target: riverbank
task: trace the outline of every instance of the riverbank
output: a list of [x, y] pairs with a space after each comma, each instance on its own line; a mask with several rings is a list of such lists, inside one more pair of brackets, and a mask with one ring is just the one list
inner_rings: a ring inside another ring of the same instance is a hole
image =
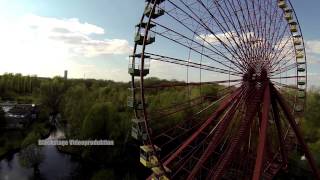
[[1, 146], [0, 149], [0, 160], [11, 154], [13, 154], [20, 151], [20, 150], [28, 145], [33, 143], [37, 143], [38, 139], [44, 139], [50, 136], [50, 127], [47, 123], [43, 122], [36, 121], [27, 128], [23, 130], [14, 130], [6, 131], [1, 134], [0, 141]]

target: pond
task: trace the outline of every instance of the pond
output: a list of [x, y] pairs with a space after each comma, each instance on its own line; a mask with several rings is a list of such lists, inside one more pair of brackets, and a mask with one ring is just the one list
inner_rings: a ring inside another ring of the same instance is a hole
[[[40, 173], [40, 179], [39, 177], [36, 179], [51, 180], [65, 180], [74, 179], [78, 176], [85, 178], [86, 175], [83, 175], [84, 171], [80, 170], [84, 168], [82, 163], [78, 160], [69, 155], [59, 152], [56, 146], [42, 146], [41, 151], [44, 157], [42, 162], [39, 167]], [[13, 154], [8, 156], [4, 159], [0, 161], [0, 180], [29, 180], [34, 179], [34, 172], [33, 168], [26, 168], [22, 166], [19, 160], [19, 152]], [[55, 139], [64, 137], [64, 133], [60, 130], [56, 130], [51, 133], [48, 139]]]

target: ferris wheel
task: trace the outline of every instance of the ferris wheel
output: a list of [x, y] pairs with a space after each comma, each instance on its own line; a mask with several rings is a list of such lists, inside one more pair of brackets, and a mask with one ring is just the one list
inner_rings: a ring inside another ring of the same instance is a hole
[[289, 0], [146, 0], [142, 16], [136, 27], [133, 52], [130, 56], [128, 71], [131, 76], [130, 91], [128, 106], [132, 108], [134, 113], [131, 136], [141, 142], [140, 151], [140, 162], [151, 170], [149, 179], [271, 179], [282, 169], [287, 167], [288, 153], [300, 146], [315, 176], [320, 179], [320, 174], [299, 130], [298, 123], [304, 112], [307, 83], [306, 53], [302, 34], [297, 17]]

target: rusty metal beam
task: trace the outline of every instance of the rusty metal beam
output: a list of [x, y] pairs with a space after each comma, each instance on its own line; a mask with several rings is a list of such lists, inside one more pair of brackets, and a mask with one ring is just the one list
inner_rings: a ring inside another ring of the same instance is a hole
[[240, 94], [242, 87], [240, 87], [232, 94], [223, 101], [215, 112], [205, 121], [203, 125], [201, 125], [199, 129], [195, 132], [178, 148], [164, 163], [164, 165], [167, 165], [177, 157], [194, 139], [207, 127], [213, 122], [213, 120], [220, 116], [224, 111]]
[[214, 151], [215, 151], [216, 147], [220, 144], [223, 139], [222, 139], [225, 134], [223, 133], [225, 133], [233, 118], [233, 117], [238, 109], [240, 102], [241, 99], [237, 99], [228, 112], [226, 112], [226, 113], [221, 121], [215, 130], [214, 135], [213, 135], [209, 144], [205, 150], [202, 154], [199, 160], [193, 168], [188, 177], [187, 180], [191, 180], [195, 179], [196, 175], [203, 165]]
[[261, 172], [264, 159], [265, 147], [266, 143], [266, 139], [268, 123], [268, 118], [270, 106], [270, 90], [269, 83], [267, 83], [264, 93], [263, 101], [262, 114], [262, 119], [260, 127], [259, 142], [257, 152], [257, 156], [255, 164], [255, 166], [252, 180], [259, 180], [261, 176]]
[[[284, 138], [283, 134], [280, 120], [279, 111], [277, 104], [274, 98], [272, 98], [271, 102], [272, 104], [273, 113], [274, 119], [276, 125], [278, 136], [279, 141], [280, 145], [280, 151], [282, 159], [282, 162], [286, 167], [287, 163], [287, 154], [286, 150], [284, 146], [285, 146]], [[275, 96], [271, 96], [273, 97]]]
[[314, 159], [306, 143], [305, 142], [301, 132], [296, 122], [294, 117], [290, 111], [290, 110], [287, 104], [279, 92], [272, 86], [272, 89], [275, 95], [277, 100], [283, 111], [287, 119], [297, 138], [299, 143], [300, 143], [310, 166], [313, 172], [315, 177], [320, 180], [320, 174], [319, 169], [318, 169]]
[[216, 180], [221, 179], [233, 159], [235, 155], [240, 149], [239, 147], [245, 142], [244, 139], [245, 138], [249, 128], [257, 113], [260, 105], [262, 96], [264, 91], [263, 88], [258, 88], [253, 85], [248, 85], [252, 87], [251, 88], [255, 89], [254, 91], [247, 95], [248, 98], [246, 102], [247, 106], [244, 118], [241, 121], [238, 128], [238, 132], [234, 134], [226, 151], [221, 156], [216, 164], [210, 171], [208, 174], [207, 179], [211, 179]]

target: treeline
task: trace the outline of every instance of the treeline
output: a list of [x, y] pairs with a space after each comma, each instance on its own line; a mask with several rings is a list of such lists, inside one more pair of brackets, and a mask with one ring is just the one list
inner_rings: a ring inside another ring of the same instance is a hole
[[[40, 109], [40, 113], [39, 120], [49, 123], [49, 117], [54, 118], [61, 117], [59, 124], [64, 127], [67, 138], [74, 139], [105, 139], [114, 140], [115, 145], [108, 147], [82, 147], [59, 149], [62, 151], [78, 156], [87, 161], [102, 165], [111, 168], [114, 164], [121, 168], [121, 163], [129, 162], [127, 166], [122, 167], [123, 171], [126, 168], [132, 167], [133, 159], [126, 154], [130, 153], [126, 147], [126, 143], [129, 138], [131, 125], [130, 119], [131, 111], [127, 110], [126, 103], [128, 94], [127, 83], [118, 83], [111, 81], [88, 79], [70, 79], [66, 80], [60, 77], [55, 77], [51, 79], [32, 76], [23, 76], [20, 74], [5, 74], [0, 77], [0, 100], [5, 101], [17, 101], [21, 103], [34, 103], [39, 105]], [[30, 144], [30, 142], [36, 142], [41, 133], [33, 132], [28, 134], [24, 140], [22, 140], [23, 144]], [[118, 176], [111, 170], [106, 173], [101, 173], [110, 176]], [[129, 176], [128, 173], [118, 172], [122, 176]], [[104, 167], [101, 171], [105, 172]], [[135, 175], [130, 175], [134, 178]]]
[[[86, 160], [97, 164], [101, 164], [100, 171], [93, 175], [93, 179], [103, 177], [106, 179], [136, 179], [143, 178], [136, 173], [141, 171], [141, 167], [137, 166], [138, 162], [138, 150], [137, 143], [130, 137], [131, 127], [132, 109], [126, 107], [129, 94], [128, 83], [123, 83], [105, 80], [83, 79], [70, 79], [66, 80], [60, 77], [48, 78], [41, 78], [34, 76], [23, 76], [20, 74], [5, 74], [0, 77], [0, 98], [3, 100], [17, 100], [21, 102], [34, 103], [39, 104], [41, 108], [40, 118], [48, 120], [50, 115], [53, 118], [61, 116], [60, 124], [64, 126], [67, 138], [74, 139], [107, 139], [114, 140], [115, 145], [110, 147], [78, 147], [68, 146], [58, 148], [62, 151], [74, 154]], [[159, 109], [178, 104], [205, 94], [209, 99], [221, 92], [222, 86], [214, 85], [209, 85], [198, 88], [188, 89], [184, 87], [180, 87], [163, 90], [164, 89], [151, 89], [147, 94], [147, 103], [151, 114]], [[318, 164], [320, 168], [320, 90], [313, 90], [308, 92], [306, 113], [301, 125], [307, 141], [315, 156]], [[178, 122], [193, 113], [190, 109], [175, 114], [174, 116], [163, 118], [153, 124], [155, 131], [162, 129]], [[297, 156], [292, 158], [295, 164], [290, 172], [298, 174], [298, 169], [307, 169], [306, 162], [301, 162], [300, 157]], [[145, 83], [149, 86], [154, 86], [162, 84], [179, 83], [184, 82], [160, 80], [156, 78], [148, 78]]]
[[[62, 151], [76, 155], [85, 160], [108, 167], [108, 174], [103, 167], [102, 171], [109, 176], [114, 176], [118, 179], [139, 179], [144, 176], [137, 173], [137, 168], [139, 172], [143, 172], [142, 166], [138, 166], [138, 143], [131, 138], [131, 119], [133, 114], [132, 109], [127, 107], [127, 101], [130, 93], [128, 88], [130, 84], [103, 80], [85, 79], [70, 79], [66, 80], [60, 77], [51, 78], [53, 79], [25, 76], [21, 76], [21, 74], [4, 74], [0, 79], [2, 83], [0, 88], [1, 92], [0, 96], [3, 101], [10, 100], [18, 101], [21, 103], [34, 103], [39, 105], [40, 109], [40, 117], [41, 121], [48, 121], [49, 117], [53, 119], [61, 116], [60, 123], [64, 128], [67, 138], [72, 139], [109, 139], [115, 142], [115, 146], [101, 147], [77, 147], [71, 146], [58, 148]], [[184, 87], [161, 89], [152, 89], [147, 94], [147, 103], [151, 114], [158, 111], [159, 109], [176, 105], [199, 96], [201, 92], [205, 94], [215, 96], [220, 86], [216, 85], [212, 85], [207, 87], [188, 89]], [[152, 124], [153, 130], [158, 131], [177, 123], [192, 113], [188, 108], [169, 117], [164, 118]], [[172, 83], [182, 83], [184, 82], [162, 80], [155, 78], [148, 78], [144, 84], [151, 86]], [[26, 137], [23, 144], [28, 144], [39, 137], [41, 133], [33, 132]], [[114, 178], [108, 177], [109, 180]]]
[[17, 74], [7, 73], [1, 76], [0, 77], [0, 89], [1, 97], [8, 97], [8, 98], [16, 96], [17, 94], [21, 95], [30, 94], [34, 91], [35, 88], [39, 87], [40, 83], [40, 79], [35, 76], [22, 76], [21, 74]]

